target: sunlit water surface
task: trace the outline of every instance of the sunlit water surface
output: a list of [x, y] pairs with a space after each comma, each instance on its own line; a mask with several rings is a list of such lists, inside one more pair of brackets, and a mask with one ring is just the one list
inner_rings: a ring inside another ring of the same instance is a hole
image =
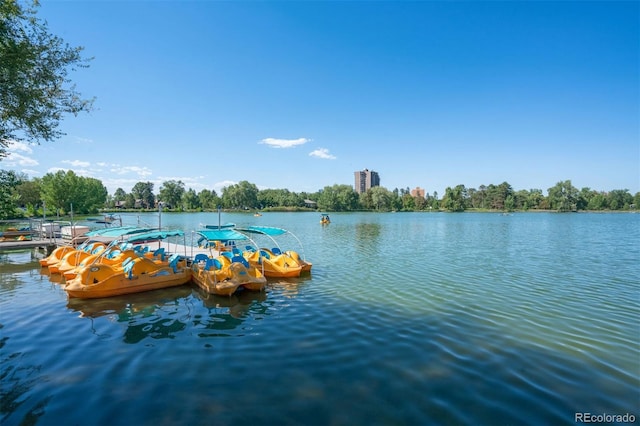
[[[1, 425], [282, 425], [573, 424], [578, 412], [640, 415], [640, 215], [523, 213], [506, 216], [496, 214], [392, 213], [332, 214], [332, 224], [321, 227], [318, 213], [266, 213], [259, 217], [248, 214], [222, 214], [222, 222], [279, 226], [294, 232], [304, 244], [304, 255], [314, 264], [311, 277], [271, 281], [265, 293], [245, 293], [229, 298], [206, 295], [192, 285], [103, 300], [69, 300], [58, 279], [40, 271], [37, 252], [25, 251], [0, 254]], [[161, 226], [191, 231], [206, 223], [219, 224], [219, 215], [210, 214], [162, 214]], [[125, 217], [125, 221], [157, 223], [158, 214]]]

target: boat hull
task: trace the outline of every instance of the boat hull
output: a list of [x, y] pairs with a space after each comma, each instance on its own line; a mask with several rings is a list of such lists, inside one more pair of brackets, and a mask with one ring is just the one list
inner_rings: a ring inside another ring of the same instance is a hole
[[239, 286], [237, 283], [228, 280], [222, 281], [217, 281], [209, 275], [208, 271], [203, 271], [200, 273], [192, 273], [192, 277], [191, 280], [199, 287], [208, 293], [223, 296], [230, 296], [236, 292]]
[[211, 294], [229, 296], [233, 294], [241, 287], [251, 291], [260, 291], [264, 289], [267, 281], [261, 272], [251, 267], [247, 268], [245, 265], [236, 262], [230, 263], [221, 256], [219, 264], [221, 268], [215, 269], [209, 269], [202, 264], [194, 263], [192, 266], [192, 281], [201, 288]]
[[64, 255], [76, 249], [72, 246], [59, 246], [54, 249], [49, 256], [39, 260], [40, 265], [47, 268], [51, 265], [55, 264], [61, 261]]
[[184, 261], [172, 266], [158, 265], [145, 257], [132, 260], [129, 268], [114, 267], [110, 265], [98, 264], [83, 268], [77, 276], [66, 284], [65, 290], [70, 298], [101, 298], [143, 292], [182, 285], [188, 283], [191, 279], [191, 269], [185, 267]]
[[270, 278], [292, 278], [299, 277], [302, 271], [302, 267], [294, 260], [288, 256], [283, 254], [275, 255], [267, 249], [260, 249], [259, 251], [253, 252], [245, 252], [244, 255], [249, 264], [253, 267], [262, 272], [265, 277]]

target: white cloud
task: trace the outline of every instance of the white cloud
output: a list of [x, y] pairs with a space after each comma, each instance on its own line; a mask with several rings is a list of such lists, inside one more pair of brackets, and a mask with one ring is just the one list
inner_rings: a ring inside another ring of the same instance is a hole
[[152, 175], [152, 171], [146, 167], [130, 166], [116, 166], [109, 170], [113, 173], [120, 175], [131, 173], [134, 173], [141, 177], [144, 177]]
[[9, 153], [14, 152], [20, 151], [25, 152], [29, 154], [33, 153], [33, 151], [29, 144], [23, 142], [13, 141], [8, 141], [8, 145], [7, 150]]
[[291, 148], [296, 146], [304, 144], [312, 140], [306, 138], [290, 139], [265, 138], [258, 143], [269, 145], [274, 148]]
[[20, 152], [28, 154], [32, 154], [33, 150], [29, 144], [23, 142], [13, 141], [8, 141], [6, 152], [7, 150], [7, 156], [3, 159], [3, 163], [10, 167], [23, 166], [21, 167], [35, 166], [40, 165], [38, 161], [34, 159], [19, 153]]
[[78, 169], [72, 170], [73, 169], [54, 167], [52, 167], [47, 170], [47, 174], [48, 173], [54, 174], [60, 171], [67, 172], [71, 170], [72, 172], [78, 176], [87, 177], [94, 177], [93, 171], [92, 170], [82, 169]]
[[328, 149], [324, 148], [319, 148], [309, 153], [309, 156], [315, 157], [323, 159], [328, 159], [332, 160], [337, 158], [334, 155], [330, 154]]
[[92, 177], [94, 176], [91, 170], [85, 170], [79, 169], [81, 170], [74, 170], [74, 173], [79, 176], [86, 177]]
[[92, 144], [93, 142], [93, 140], [88, 138], [76, 137], [75, 138], [75, 142], [77, 143], [86, 144]]
[[213, 184], [213, 188], [209, 188], [215, 190], [219, 197], [222, 193], [222, 189], [229, 186], [238, 184], [238, 182], [229, 180], [224, 180], [226, 181], [217, 182]]
[[90, 166], [90, 163], [85, 161], [75, 160], [62, 160], [64, 161], [60, 161], [65, 164], [69, 164], [74, 167], [79, 167], [86, 168]]
[[5, 157], [4, 161], [9, 167], [21, 166], [23, 167], [36, 166], [40, 165], [38, 161], [15, 152], [9, 152], [7, 156]]

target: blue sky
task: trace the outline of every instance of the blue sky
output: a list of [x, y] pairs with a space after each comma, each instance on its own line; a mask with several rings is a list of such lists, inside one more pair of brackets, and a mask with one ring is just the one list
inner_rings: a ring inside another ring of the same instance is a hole
[[640, 190], [640, 2], [520, 1], [344, 1], [44, 1], [37, 15], [47, 20], [50, 30], [73, 46], [85, 46], [85, 56], [94, 57], [90, 67], [70, 75], [84, 97], [96, 97], [94, 112], [64, 119], [60, 129], [68, 134], [57, 141], [34, 146], [15, 145], [1, 167], [24, 172], [33, 178], [61, 169], [100, 179], [112, 195], [118, 186], [129, 192], [136, 182], [154, 182], [155, 193], [166, 180], [182, 180], [187, 188], [221, 190], [224, 186], [246, 180], [264, 188], [285, 188], [297, 192], [315, 192], [326, 186], [354, 183], [353, 171], [367, 169], [378, 171], [383, 188], [420, 188], [443, 195], [446, 187], [461, 184], [471, 188], [508, 181], [514, 189], [547, 189], [568, 178], [577, 188]]

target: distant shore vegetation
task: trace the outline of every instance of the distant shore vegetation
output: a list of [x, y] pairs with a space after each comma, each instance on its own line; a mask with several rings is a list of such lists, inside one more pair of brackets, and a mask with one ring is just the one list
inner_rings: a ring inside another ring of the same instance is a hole
[[152, 182], [137, 182], [129, 193], [120, 188], [110, 195], [100, 180], [76, 175], [73, 171], [59, 171], [37, 178], [29, 179], [26, 175], [10, 171], [0, 170], [0, 219], [14, 219], [46, 215], [67, 215], [72, 211], [78, 214], [95, 214], [101, 212], [158, 210], [180, 212], [195, 212], [223, 210], [230, 211], [321, 211], [339, 212], [360, 211], [423, 211], [427, 212], [442, 211], [452, 212], [475, 211], [556, 211], [560, 212], [583, 211], [634, 211], [640, 203], [640, 192], [633, 195], [626, 189], [600, 191], [585, 187], [578, 190], [569, 179], [559, 182], [544, 193], [542, 189], [516, 190], [508, 183], [481, 185], [477, 188], [468, 188], [464, 185], [447, 187], [444, 194], [428, 193], [423, 196], [412, 195], [409, 187], [390, 190], [378, 185], [359, 195], [351, 185], [339, 184], [325, 187], [313, 193], [302, 192], [298, 193], [283, 189], [259, 189], [255, 184], [244, 181], [223, 188], [219, 195], [214, 189], [204, 189], [197, 192], [178, 180], [167, 180], [156, 191]]

